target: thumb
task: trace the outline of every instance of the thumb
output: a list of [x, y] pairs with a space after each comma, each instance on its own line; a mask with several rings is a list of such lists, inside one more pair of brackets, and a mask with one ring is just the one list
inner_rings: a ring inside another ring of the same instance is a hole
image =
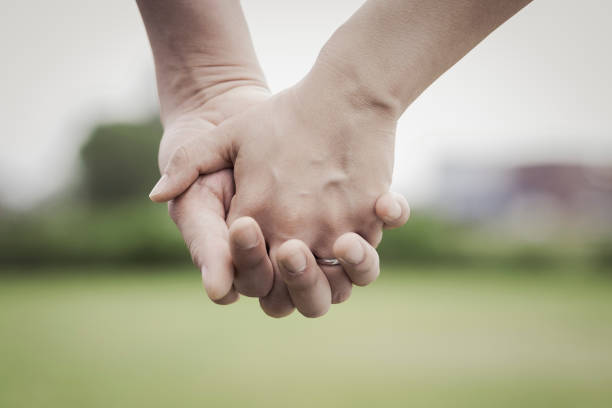
[[179, 145], [172, 154], [159, 180], [152, 190], [149, 196], [152, 201], [157, 202], [169, 201], [182, 193], [202, 174], [208, 174], [232, 166], [235, 155], [233, 151], [233, 140], [228, 128], [217, 127], [203, 136], [197, 136]]

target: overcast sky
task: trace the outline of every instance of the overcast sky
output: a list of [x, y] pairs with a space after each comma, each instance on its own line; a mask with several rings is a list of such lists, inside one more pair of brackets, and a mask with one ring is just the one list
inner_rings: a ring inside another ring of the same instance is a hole
[[[408, 110], [399, 123], [394, 187], [407, 194], [413, 202], [426, 201], [436, 190], [436, 168], [448, 161], [486, 164], [549, 161], [612, 163], [612, 1], [536, 0], [488, 38], [422, 95]], [[0, 135], [0, 201], [21, 207], [47, 196], [73, 179], [78, 167], [77, 150], [93, 124], [106, 120], [139, 120], [156, 112], [157, 106], [152, 60], [145, 32], [134, 1], [124, 0], [87, 1], [61, 0], [34, 3], [0, 0], [0, 44], [2, 63], [0, 67], [0, 113], [4, 130]], [[292, 85], [308, 71], [324, 41], [362, 2], [349, 0], [324, 1], [246, 0], [242, 1], [260, 60], [274, 92]]]

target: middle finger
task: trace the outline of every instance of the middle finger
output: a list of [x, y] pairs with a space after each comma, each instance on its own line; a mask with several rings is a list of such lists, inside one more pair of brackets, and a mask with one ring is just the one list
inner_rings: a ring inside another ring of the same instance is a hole
[[330, 285], [325, 275], [318, 265], [314, 256], [304, 242], [293, 239], [282, 244], [276, 251], [274, 260], [281, 277], [285, 283], [295, 307], [306, 317], [318, 317], [323, 315], [328, 311], [332, 301], [332, 297]]

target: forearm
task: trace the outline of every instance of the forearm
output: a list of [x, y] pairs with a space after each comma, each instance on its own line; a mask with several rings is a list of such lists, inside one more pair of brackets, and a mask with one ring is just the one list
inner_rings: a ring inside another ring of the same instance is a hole
[[162, 121], [166, 123], [181, 113], [198, 108], [214, 97], [238, 86], [249, 85], [265, 87], [265, 80], [254, 52], [247, 25], [238, 0], [137, 0], [152, 48], [155, 62]]
[[355, 103], [367, 105], [375, 109], [380, 109], [397, 119], [413, 100], [437, 78], [460, 59], [491, 32], [527, 4], [531, 0], [369, 0], [342, 26], [338, 29], [324, 47], [313, 69], [309, 75], [312, 79], [342, 84], [339, 89]]

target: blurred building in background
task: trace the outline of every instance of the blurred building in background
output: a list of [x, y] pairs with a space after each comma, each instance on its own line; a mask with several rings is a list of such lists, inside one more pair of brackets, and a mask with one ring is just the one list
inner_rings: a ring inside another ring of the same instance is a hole
[[500, 227], [508, 232], [527, 238], [538, 239], [549, 237], [561, 230], [572, 231], [576, 234], [602, 235], [612, 231], [612, 167], [599, 167], [582, 165], [549, 163], [543, 164], [519, 165], [511, 167], [488, 167], [475, 165], [471, 163], [454, 163], [440, 166], [439, 189], [434, 207], [449, 218], [459, 221], [475, 222]]

